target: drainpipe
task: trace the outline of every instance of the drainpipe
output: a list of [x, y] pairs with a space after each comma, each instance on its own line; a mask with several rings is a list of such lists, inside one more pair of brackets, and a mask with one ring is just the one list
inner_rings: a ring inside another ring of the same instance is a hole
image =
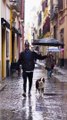
[[12, 61], [12, 9], [10, 7], [10, 65]]
[[[2, 78], [1, 77], [1, 69], [2, 71], [1, 63], [2, 59], [1, 58], [2, 54], [1, 56], [1, 44], [2, 46], [1, 39], [2, 39], [1, 32], [1, 19], [0, 20], [0, 82]], [[1, 13], [1, 2], [0, 0], [0, 14]], [[1, 14], [0, 15], [0, 19], [1, 17], [1, 15]]]

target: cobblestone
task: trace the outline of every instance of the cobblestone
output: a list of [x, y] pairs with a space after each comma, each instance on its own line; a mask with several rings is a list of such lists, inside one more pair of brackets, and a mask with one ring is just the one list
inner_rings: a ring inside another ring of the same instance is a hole
[[[0, 120], [67, 120], [67, 83], [65, 82], [59, 81], [52, 76], [52, 77], [49, 81], [46, 76], [46, 71], [43, 70], [45, 69], [40, 69], [37, 67], [34, 72], [33, 85], [31, 93], [32, 94], [31, 97], [29, 97], [27, 96], [25, 99], [22, 95], [23, 91], [23, 81], [22, 77], [19, 78], [15, 76], [14, 78], [9, 78], [4, 81], [6, 84], [5, 88], [0, 92]], [[45, 77], [46, 81], [45, 82], [45, 88], [44, 95], [42, 96], [39, 95], [39, 93], [36, 93], [35, 83], [38, 78], [40, 78], [41, 77]], [[28, 86], [27, 88], [28, 91], [28, 89]], [[28, 92], [27, 90], [27, 92], [28, 95]], [[28, 85], [28, 81], [27, 84]]]

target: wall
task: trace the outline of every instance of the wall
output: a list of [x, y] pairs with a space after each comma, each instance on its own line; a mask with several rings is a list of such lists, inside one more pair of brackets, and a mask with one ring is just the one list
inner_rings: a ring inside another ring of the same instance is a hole
[[[1, 80], [1, 18], [0, 20], [0, 82]], [[1, 17], [1, 0], [0, 1], [0, 19]]]

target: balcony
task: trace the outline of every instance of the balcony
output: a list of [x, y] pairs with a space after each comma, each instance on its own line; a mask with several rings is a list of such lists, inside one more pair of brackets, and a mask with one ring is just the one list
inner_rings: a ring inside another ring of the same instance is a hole
[[49, 15], [46, 19], [46, 20], [43, 26], [43, 35], [44, 35], [49, 32], [50, 32], [50, 20]]
[[61, 0], [58, 0], [58, 11], [59, 13], [63, 12], [63, 0], [59, 1]]
[[58, 6], [55, 6], [54, 11], [55, 15], [58, 14]]
[[58, 7], [56, 6], [52, 9], [51, 10], [50, 19], [53, 20], [57, 18], [58, 16]]
[[21, 1], [17, 0], [10, 0], [10, 5], [11, 9], [14, 9], [18, 12], [20, 12], [20, 6], [21, 2], [20, 4]]

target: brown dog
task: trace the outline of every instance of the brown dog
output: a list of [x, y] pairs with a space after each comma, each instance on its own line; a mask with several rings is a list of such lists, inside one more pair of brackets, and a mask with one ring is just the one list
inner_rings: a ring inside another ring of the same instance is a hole
[[41, 77], [43, 78], [38, 79], [36, 82], [36, 93], [37, 91], [41, 94], [45, 93], [44, 92], [44, 90], [45, 78]]

